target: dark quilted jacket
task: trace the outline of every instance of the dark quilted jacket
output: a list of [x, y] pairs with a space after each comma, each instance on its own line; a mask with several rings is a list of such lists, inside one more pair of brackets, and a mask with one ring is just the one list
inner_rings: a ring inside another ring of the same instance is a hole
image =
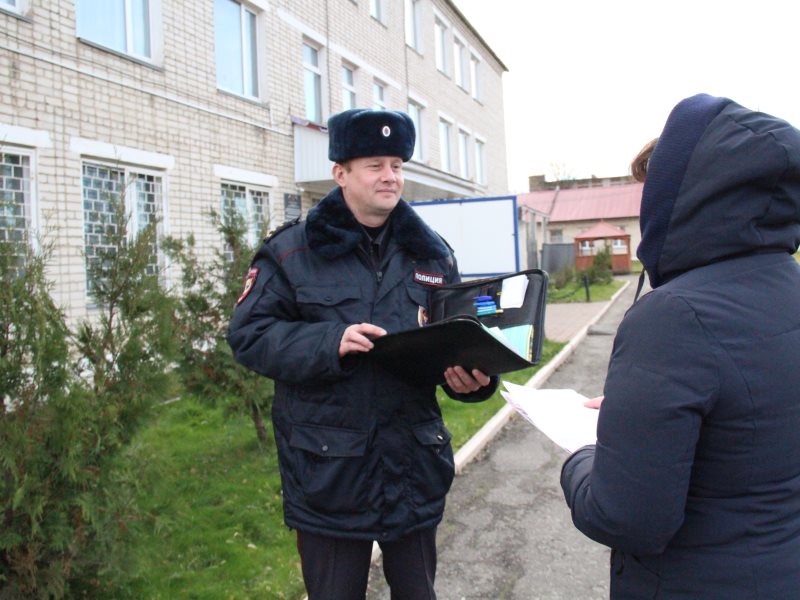
[[[282, 479], [286, 525], [309, 532], [352, 538], [388, 540], [439, 524], [455, 470], [449, 432], [444, 425], [433, 386], [416, 387], [396, 378], [362, 355], [338, 358], [339, 342], [347, 325], [369, 321], [391, 333], [419, 326], [420, 309], [427, 309], [429, 287], [415, 281], [414, 272], [441, 275], [445, 282], [458, 282], [458, 271], [451, 251], [402, 199], [389, 220], [389, 240], [381, 264], [375, 267], [362, 247], [363, 233], [337, 188], [310, 212], [306, 221], [294, 224], [266, 239], [251, 268], [252, 287], [238, 305], [230, 325], [228, 340], [238, 362], [276, 381], [272, 415]], [[460, 400], [473, 401], [488, 398], [496, 386], [490, 386]]]
[[629, 309], [615, 339], [599, 419], [597, 444], [580, 450], [568, 459], [562, 471], [562, 486], [576, 526], [591, 538], [612, 548], [611, 591], [612, 599], [777, 599], [800, 598], [800, 269], [792, 256], [800, 240], [800, 132], [783, 121], [742, 107], [726, 99], [697, 96], [680, 103], [671, 115], [649, 165], [641, 209], [643, 238], [639, 254], [655, 289]]

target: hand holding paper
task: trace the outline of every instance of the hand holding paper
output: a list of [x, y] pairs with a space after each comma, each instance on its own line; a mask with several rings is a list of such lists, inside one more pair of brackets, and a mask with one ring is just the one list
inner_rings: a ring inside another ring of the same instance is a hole
[[585, 406], [586, 397], [570, 389], [540, 389], [522, 386], [505, 381], [503, 383], [507, 391], [501, 391], [501, 395], [516, 411], [559, 446], [571, 453], [583, 446], [596, 443], [597, 418], [600, 411]]

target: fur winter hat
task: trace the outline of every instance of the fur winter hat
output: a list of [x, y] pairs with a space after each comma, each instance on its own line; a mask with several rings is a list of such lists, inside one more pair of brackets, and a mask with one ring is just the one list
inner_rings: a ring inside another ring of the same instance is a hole
[[358, 109], [350, 109], [331, 116], [328, 120], [329, 144], [329, 160], [340, 163], [355, 158], [373, 156], [389, 156], [400, 157], [404, 162], [409, 160], [413, 154], [415, 142], [415, 130], [413, 122], [407, 114], [397, 111]]

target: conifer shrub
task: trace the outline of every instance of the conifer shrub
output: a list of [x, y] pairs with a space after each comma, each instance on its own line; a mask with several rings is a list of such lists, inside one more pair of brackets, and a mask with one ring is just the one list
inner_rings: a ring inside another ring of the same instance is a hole
[[126, 215], [120, 205], [104, 233], [107, 251], [88, 267], [96, 312], [73, 331], [51, 295], [51, 284], [45, 274], [51, 247], [34, 252], [26, 240], [0, 242], [0, 481], [0, 600], [86, 598], [101, 597], [99, 575], [124, 566], [125, 538], [129, 523], [138, 517], [133, 499], [134, 474], [118, 469], [116, 460], [152, 405], [165, 394], [168, 381], [166, 365], [172, 361], [169, 301], [159, 289], [158, 275], [153, 273], [155, 226], [150, 226], [133, 239], [128, 236]]
[[178, 287], [175, 291], [177, 302], [174, 315], [175, 330], [179, 346], [177, 370], [186, 389], [204, 402], [216, 407], [222, 401], [233, 411], [246, 411], [253, 422], [258, 440], [263, 443], [270, 443], [269, 429], [266, 425], [274, 393], [272, 381], [243, 367], [235, 361], [226, 339], [228, 325], [237, 301], [242, 292], [244, 280], [256, 248], [246, 242], [247, 225], [240, 214], [232, 210], [223, 215], [215, 211], [209, 211], [209, 218], [223, 242], [211, 252], [212, 259], [202, 262], [198, 257], [199, 253], [195, 237], [190, 235], [183, 239], [171, 238], [164, 243], [165, 249], [181, 273]]

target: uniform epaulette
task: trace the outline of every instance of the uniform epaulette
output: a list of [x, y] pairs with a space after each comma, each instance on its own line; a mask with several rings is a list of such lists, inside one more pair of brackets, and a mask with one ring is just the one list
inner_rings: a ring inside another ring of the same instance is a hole
[[454, 249], [452, 247], [448, 242], [442, 235], [437, 232], [435, 232], [438, 236], [440, 239], [451, 252], [452, 253], [454, 253]]
[[285, 222], [281, 225], [275, 229], [268, 232], [263, 241], [266, 242], [272, 239], [287, 229], [299, 223], [300, 221], [300, 216]]

